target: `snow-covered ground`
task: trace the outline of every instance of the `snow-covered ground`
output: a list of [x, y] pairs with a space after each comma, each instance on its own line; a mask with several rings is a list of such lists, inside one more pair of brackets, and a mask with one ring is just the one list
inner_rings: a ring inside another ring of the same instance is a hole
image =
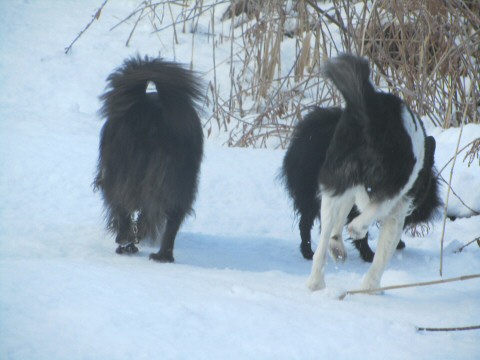
[[[220, 140], [208, 139], [195, 216], [187, 219], [177, 239], [174, 264], [161, 264], [148, 261], [148, 254], [156, 249], [146, 244], [136, 256], [116, 256], [113, 238], [104, 231], [100, 196], [91, 189], [97, 155], [98, 135], [102, 124], [96, 113], [106, 77], [124, 58], [137, 52], [180, 60], [182, 53], [190, 62], [191, 43], [183, 33], [173, 55], [170, 29], [157, 36], [140, 26], [129, 48], [123, 46], [131, 29], [130, 25], [107, 31], [140, 2], [111, 0], [97, 20], [66, 56], [64, 50], [102, 2], [98, 0], [72, 1], [0, 1], [0, 253], [0, 359], [379, 359], [478, 359], [480, 352], [480, 331], [421, 333], [415, 327], [454, 327], [480, 324], [480, 279], [386, 292], [383, 296], [353, 295], [340, 302], [336, 297], [343, 289], [356, 289], [368, 267], [349, 245], [349, 258], [343, 266], [329, 262], [326, 272], [327, 290], [313, 293], [305, 287], [311, 264], [302, 258], [298, 249], [299, 236], [287, 196], [276, 177], [285, 151], [223, 148]], [[408, 248], [395, 254], [382, 280], [383, 286], [439, 279], [439, 259], [442, 222], [440, 218], [424, 238], [403, 237]], [[474, 243], [458, 254], [452, 251], [480, 235], [480, 215], [448, 220], [445, 233], [444, 278], [480, 272], [480, 248]], [[453, 188], [472, 209], [480, 210], [480, 167], [477, 160], [469, 168], [460, 156], [455, 167]], [[460, 130], [428, 129], [437, 139], [436, 163], [439, 169], [452, 157]], [[206, 40], [198, 37], [194, 64], [202, 71], [212, 68]], [[465, 126], [461, 146], [480, 136], [480, 125]], [[470, 214], [456, 198], [451, 196], [449, 211], [453, 216]], [[379, 231], [373, 226], [372, 234], [375, 238]], [[442, 173], [448, 180], [449, 167]]]

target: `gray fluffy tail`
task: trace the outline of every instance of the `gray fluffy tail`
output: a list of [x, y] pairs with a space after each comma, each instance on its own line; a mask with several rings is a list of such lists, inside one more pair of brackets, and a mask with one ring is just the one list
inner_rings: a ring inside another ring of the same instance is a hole
[[367, 60], [363, 58], [347, 54], [343, 54], [326, 62], [323, 69], [324, 76], [331, 81], [340, 92], [345, 99], [347, 109], [364, 114], [366, 107], [366, 98], [368, 94], [375, 91], [369, 79], [370, 73], [370, 69]]
[[144, 100], [148, 83], [152, 81], [155, 85], [161, 101], [168, 101], [169, 99], [181, 100], [192, 105], [203, 97], [203, 86], [193, 71], [186, 69], [177, 63], [164, 61], [158, 58], [152, 59], [146, 56], [142, 59], [139, 55], [128, 59], [107, 78], [107, 90], [100, 98], [103, 103], [100, 113], [102, 117], [112, 119], [123, 116], [135, 103]]

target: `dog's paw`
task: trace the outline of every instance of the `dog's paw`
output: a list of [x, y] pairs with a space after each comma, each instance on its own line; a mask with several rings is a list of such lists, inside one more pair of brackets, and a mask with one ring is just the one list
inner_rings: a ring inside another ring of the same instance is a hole
[[336, 262], [345, 262], [345, 261], [347, 257], [347, 253], [342, 239], [333, 239], [333, 237], [329, 243], [329, 252], [331, 256], [334, 260]]
[[151, 253], [149, 257], [150, 260], [152, 260], [163, 263], [172, 263], [174, 262], [174, 258], [172, 253], [167, 253], [167, 254], [159, 252], [157, 253]]
[[[374, 290], [380, 288], [380, 281], [375, 277], [370, 276], [367, 272], [367, 274], [362, 281], [361, 288], [363, 290]], [[375, 294], [380, 295], [378, 294], [383, 294], [383, 291], [371, 291], [373, 292], [369, 292], [369, 294]]]
[[133, 246], [133, 243], [139, 243], [136, 240], [134, 235], [130, 233], [124, 234], [126, 233], [120, 233], [122, 234], [117, 234], [115, 241], [118, 245], [119, 243], [119, 247], [127, 247], [132, 244]]
[[303, 242], [300, 247], [301, 252], [304, 258], [308, 260], [312, 260], [314, 253], [312, 250], [311, 245], [312, 244], [305, 244], [304, 246]]
[[363, 225], [365, 224], [358, 223], [354, 220], [356, 220], [355, 218], [348, 226], [348, 231], [351, 238], [355, 240], [359, 239], [363, 239], [367, 234], [369, 226], [370, 225]]
[[323, 276], [319, 276], [311, 275], [307, 283], [308, 288], [312, 291], [315, 291], [320, 290], [325, 288], [325, 282]]
[[137, 247], [134, 244], [130, 243], [131, 244], [123, 245], [119, 245], [116, 250], [116, 253], [119, 254], [134, 254], [138, 252], [139, 251]]

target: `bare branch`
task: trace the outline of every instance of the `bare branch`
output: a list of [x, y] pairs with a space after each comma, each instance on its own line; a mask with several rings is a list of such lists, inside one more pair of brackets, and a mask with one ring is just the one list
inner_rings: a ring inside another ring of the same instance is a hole
[[396, 285], [377, 288], [375, 289], [359, 290], [347, 291], [338, 297], [342, 301], [347, 295], [362, 294], [367, 294], [385, 292], [383, 291], [391, 290], [407, 288], [416, 287], [427, 286], [453, 282], [469, 280], [477, 278], [480, 278], [480, 274], [476, 274], [472, 275], [469, 275], [452, 278], [433, 281], [413, 283], [411, 284]]
[[109, 0], [105, 0], [98, 10], [95, 13], [90, 21], [85, 27], [70, 44], [69, 46], [65, 48], [65, 54], [68, 54], [71, 49], [76, 41], [83, 35], [95, 20], [97, 20], [100, 18], [101, 12], [108, 1]]
[[459, 327], [439, 328], [417, 327], [417, 331], [422, 331], [441, 332], [459, 331], [476, 330], [480, 330], [480, 325], [476, 325], [474, 326]]

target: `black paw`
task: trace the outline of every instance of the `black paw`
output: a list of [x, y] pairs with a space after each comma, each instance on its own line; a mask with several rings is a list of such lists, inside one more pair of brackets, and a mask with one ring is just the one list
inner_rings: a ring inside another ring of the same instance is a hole
[[139, 251], [137, 247], [133, 244], [131, 243], [124, 246], [120, 245], [117, 247], [116, 252], [118, 254], [134, 254], [138, 252]]
[[137, 243], [139, 242], [134, 240], [136, 240], [134, 235], [130, 233], [121, 233], [117, 234], [115, 241], [118, 245], [119, 243], [119, 247], [127, 247], [133, 243]]
[[167, 253], [167, 254], [159, 252], [158, 253], [154, 253], [150, 254], [149, 259], [163, 263], [173, 263], [174, 261], [173, 254], [171, 253]]
[[401, 239], [396, 248], [397, 250], [401, 250], [405, 248], [406, 246], [405, 241], [404, 243]]
[[371, 249], [368, 244], [368, 238], [362, 238], [364, 239], [353, 240], [355, 246], [359, 252], [361, 257], [363, 261], [371, 263], [373, 260], [375, 254]]
[[302, 254], [304, 258], [308, 260], [312, 260], [314, 253], [311, 248], [311, 244], [301, 244], [300, 249]]
[[370, 263], [372, 264], [375, 253], [370, 249], [366, 250], [360, 250], [360, 255], [363, 261]]

